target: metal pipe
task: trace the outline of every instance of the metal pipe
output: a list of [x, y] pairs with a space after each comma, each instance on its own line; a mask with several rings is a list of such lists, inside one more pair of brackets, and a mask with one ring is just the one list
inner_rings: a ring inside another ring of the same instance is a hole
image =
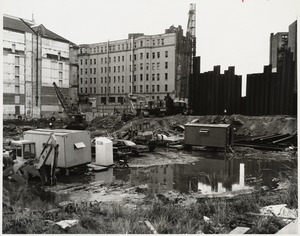
[[[32, 92], [31, 95], [33, 95], [33, 71], [34, 73], [33, 64], [33, 56], [31, 56], [31, 78], [32, 76], [31, 81], [31, 88]], [[26, 54], [29, 52], [31, 52], [36, 58], [36, 54], [32, 51], [30, 49], [30, 51], [26, 51], [25, 56], [26, 59]], [[33, 116], [33, 102], [31, 102], [31, 116]], [[26, 88], [25, 86], [25, 90], [26, 92]], [[26, 66], [25, 67], [26, 69]], [[26, 102], [25, 103], [26, 105]]]
[[38, 91], [38, 87], [39, 83], [38, 78], [38, 72], [39, 68], [38, 61], [38, 40], [39, 30], [38, 28], [38, 32], [35, 32], [27, 22], [20, 18], [23, 23], [28, 26], [29, 29], [36, 35], [37, 39], [37, 47], [36, 51], [37, 49], [36, 58], [36, 106], [38, 106], [38, 97], [39, 99]]
[[39, 47], [38, 42], [39, 44], [39, 29], [37, 34], [36, 32], [37, 41], [36, 39], [37, 43], [37, 47], [36, 51], [37, 49], [36, 62], [36, 105], [38, 108], [38, 102], [39, 96], [38, 92], [39, 86], [38, 88], [39, 84], [39, 80], [38, 78], [39, 72], [38, 74], [39, 68], [38, 61]]

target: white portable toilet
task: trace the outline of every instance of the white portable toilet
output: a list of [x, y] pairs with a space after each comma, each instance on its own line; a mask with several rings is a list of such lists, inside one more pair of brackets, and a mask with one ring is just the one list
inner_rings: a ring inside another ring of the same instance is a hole
[[105, 166], [109, 166], [113, 165], [113, 144], [111, 140], [107, 138], [103, 137], [96, 137], [95, 140], [95, 153], [96, 155], [95, 160], [95, 164], [98, 165]]

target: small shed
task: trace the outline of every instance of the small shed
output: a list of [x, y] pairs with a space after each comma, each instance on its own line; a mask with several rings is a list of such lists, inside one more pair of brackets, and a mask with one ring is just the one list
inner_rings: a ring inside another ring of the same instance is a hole
[[110, 139], [103, 137], [96, 137], [95, 140], [95, 155], [96, 153], [95, 162], [96, 165], [109, 166], [113, 165], [113, 143]]
[[189, 123], [185, 125], [185, 145], [192, 146], [197, 146], [216, 147], [225, 148], [225, 149], [233, 143], [233, 135], [232, 128], [230, 124], [203, 124], [193, 123]]
[[[24, 139], [29, 140], [35, 142], [36, 146], [36, 153], [38, 157], [41, 153], [44, 146], [47, 142], [52, 132], [55, 136], [59, 145], [59, 150], [58, 158], [57, 167], [62, 168], [69, 168], [92, 162], [91, 161], [91, 148], [90, 133], [89, 131], [79, 130], [53, 129], [37, 129], [35, 130], [29, 130], [24, 132]], [[54, 154], [52, 152], [47, 160], [46, 164], [50, 164]]]

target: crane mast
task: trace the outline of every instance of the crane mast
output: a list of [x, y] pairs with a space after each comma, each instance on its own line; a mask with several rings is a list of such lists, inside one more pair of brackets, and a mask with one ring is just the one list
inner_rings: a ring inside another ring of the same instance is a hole
[[197, 56], [196, 55], [196, 5], [195, 3], [191, 3], [188, 15], [189, 15], [187, 27], [187, 31], [186, 36], [190, 45], [188, 46], [189, 50], [188, 51], [189, 55], [190, 67], [190, 74], [194, 73], [193, 72], [193, 57]]

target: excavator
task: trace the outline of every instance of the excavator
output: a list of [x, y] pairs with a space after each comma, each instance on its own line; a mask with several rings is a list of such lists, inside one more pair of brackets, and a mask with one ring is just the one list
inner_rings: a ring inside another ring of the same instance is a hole
[[[69, 129], [79, 130], [83, 130], [87, 128], [86, 118], [85, 114], [81, 113], [78, 108], [74, 107], [75, 106], [70, 106], [68, 102], [60, 88], [57, 86], [55, 82], [53, 82], [54, 89], [60, 102], [62, 106], [64, 111], [66, 114], [68, 118], [68, 124], [66, 128]], [[55, 120], [54, 116], [52, 120]]]
[[[3, 177], [5, 178], [12, 179], [20, 183], [25, 183], [29, 176], [40, 177], [43, 185], [56, 185], [56, 171], [58, 155], [58, 150], [59, 146], [56, 139], [54, 133], [51, 133], [47, 142], [43, 144], [43, 149], [39, 156], [36, 156], [36, 152], [35, 143], [28, 140], [10, 141], [9, 148], [10, 149], [3, 154]], [[54, 154], [51, 161], [51, 165], [45, 165], [52, 151]]]

